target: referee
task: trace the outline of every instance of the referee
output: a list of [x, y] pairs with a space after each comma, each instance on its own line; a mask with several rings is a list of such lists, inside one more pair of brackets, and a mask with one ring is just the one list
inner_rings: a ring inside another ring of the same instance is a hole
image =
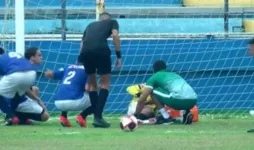
[[[116, 54], [117, 58], [116, 65], [119, 69], [121, 66], [121, 54], [120, 47], [119, 28], [118, 21], [111, 19], [111, 15], [105, 12], [100, 15], [99, 21], [96, 21], [89, 24], [84, 32], [81, 44], [81, 52], [79, 56], [79, 61], [84, 64], [86, 74], [88, 75], [88, 79], [87, 83], [89, 87], [89, 96], [92, 104], [90, 108], [84, 111], [84, 115], [94, 113], [94, 117], [93, 126], [96, 127], [106, 128], [110, 127], [110, 124], [104, 120], [102, 116], [103, 110], [107, 100], [109, 93], [110, 82], [111, 66], [111, 51], [106, 40], [112, 35], [115, 47]], [[100, 89], [97, 94], [97, 90], [96, 73], [100, 75]]]

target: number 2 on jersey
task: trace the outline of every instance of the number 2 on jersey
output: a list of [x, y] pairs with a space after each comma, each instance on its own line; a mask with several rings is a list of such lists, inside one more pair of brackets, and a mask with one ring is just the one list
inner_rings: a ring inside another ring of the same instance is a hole
[[71, 84], [71, 81], [70, 80], [75, 76], [76, 72], [75, 71], [71, 71], [67, 74], [69, 75], [64, 79], [63, 84]]

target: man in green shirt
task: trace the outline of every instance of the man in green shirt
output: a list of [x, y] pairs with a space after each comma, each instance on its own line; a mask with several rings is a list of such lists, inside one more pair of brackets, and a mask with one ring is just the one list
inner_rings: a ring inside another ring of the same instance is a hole
[[183, 124], [191, 124], [193, 116], [191, 112], [190, 113], [190, 109], [196, 105], [197, 101], [197, 95], [191, 86], [180, 76], [174, 73], [166, 71], [167, 66], [165, 62], [161, 60], [157, 60], [153, 65], [154, 75], [149, 78], [141, 95], [138, 104], [135, 114], [135, 116], [139, 116], [145, 104], [146, 100], [149, 95], [151, 95], [153, 101], [161, 114], [161, 116], [157, 117], [157, 124], [168, 123], [172, 122], [171, 121], [169, 114], [163, 106], [166, 105], [170, 107], [171, 108], [178, 110], [185, 110], [185, 114], [183, 116]]

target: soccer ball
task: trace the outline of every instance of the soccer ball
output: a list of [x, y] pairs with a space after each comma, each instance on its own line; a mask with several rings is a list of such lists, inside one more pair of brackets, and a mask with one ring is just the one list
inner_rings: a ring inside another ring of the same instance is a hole
[[138, 121], [135, 116], [131, 115], [128, 115], [121, 117], [120, 122], [120, 128], [124, 131], [128, 132], [130, 131], [134, 131], [138, 126]]
[[249, 112], [252, 117], [254, 117], [254, 110], [250, 110]]

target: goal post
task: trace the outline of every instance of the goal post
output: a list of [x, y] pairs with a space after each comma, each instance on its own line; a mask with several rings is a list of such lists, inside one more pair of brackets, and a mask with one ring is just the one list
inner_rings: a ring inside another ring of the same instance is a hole
[[20, 53], [20, 54], [24, 55], [25, 49], [25, 16], [24, 5], [24, 0], [15, 0], [15, 44], [16, 52]]

